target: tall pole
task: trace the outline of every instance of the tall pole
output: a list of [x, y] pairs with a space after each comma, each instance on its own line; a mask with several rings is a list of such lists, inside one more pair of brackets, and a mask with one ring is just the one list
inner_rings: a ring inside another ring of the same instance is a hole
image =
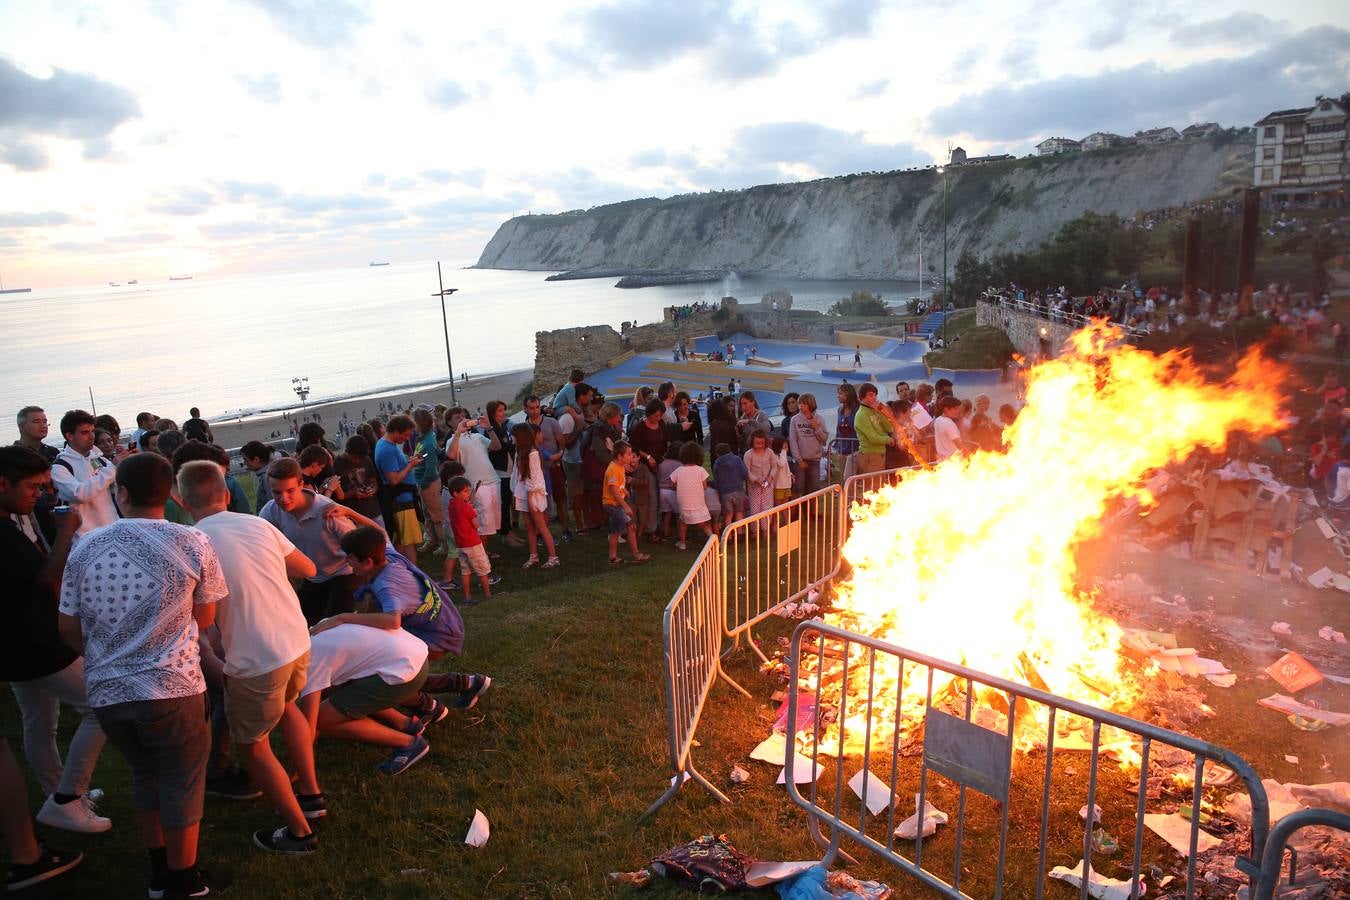
[[91, 404], [91, 414], [97, 415], [96, 407], [92, 390], [92, 386], [89, 386], [88, 388]]
[[454, 293], [456, 289], [445, 290], [443, 283], [440, 261], [437, 262], [439, 295], [441, 304], [443, 321], [443, 329], [448, 371], [452, 395], [452, 405], [458, 406], [456, 384], [450, 350], [448, 334], [448, 319], [445, 304], [445, 295]]
[[950, 164], [950, 143], [948, 166], [943, 166], [943, 251], [942, 302], [942, 335], [944, 347], [946, 346], [948, 307], [950, 300], [949, 295], [947, 262], [948, 232], [947, 234], [948, 216], [947, 202], [948, 198], [948, 191], [947, 170]]

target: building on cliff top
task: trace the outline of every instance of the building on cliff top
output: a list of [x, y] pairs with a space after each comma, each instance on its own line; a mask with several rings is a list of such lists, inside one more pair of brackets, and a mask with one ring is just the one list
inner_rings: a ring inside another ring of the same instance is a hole
[[1153, 144], [1166, 143], [1181, 140], [1181, 135], [1177, 130], [1168, 126], [1151, 129], [1136, 132], [1134, 136], [1137, 141], [1142, 144]]
[[1217, 123], [1209, 122], [1207, 123], [1197, 123], [1184, 127], [1181, 132], [1182, 139], [1194, 139], [1208, 137], [1216, 133], [1220, 130]]
[[1347, 120], [1350, 116], [1350, 94], [1339, 98], [1317, 97], [1314, 106], [1274, 111], [1257, 122], [1253, 166], [1253, 185], [1263, 189], [1270, 188], [1274, 194], [1292, 197], [1327, 192], [1343, 192], [1350, 169], [1347, 154]]
[[1118, 134], [1098, 131], [1087, 136], [1081, 141], [1081, 146], [1084, 151], [1092, 151], [1119, 146], [1127, 146], [1136, 142], [1132, 139]]
[[1037, 155], [1046, 156], [1069, 152], [1076, 152], [1082, 149], [1082, 144], [1076, 140], [1060, 137], [1052, 137], [1044, 140], [1036, 145]]

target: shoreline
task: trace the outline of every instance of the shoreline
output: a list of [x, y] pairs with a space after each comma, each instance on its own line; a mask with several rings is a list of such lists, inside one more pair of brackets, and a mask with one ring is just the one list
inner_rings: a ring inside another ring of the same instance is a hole
[[[291, 422], [314, 421], [317, 413], [330, 440], [335, 440], [338, 423], [345, 416], [361, 422], [379, 414], [379, 401], [391, 400], [400, 408], [422, 404], [451, 403], [451, 388], [447, 380], [427, 384], [378, 388], [344, 397], [309, 404], [303, 409], [279, 409], [247, 415], [222, 418], [208, 418], [217, 445], [233, 450], [254, 439], [266, 443], [291, 437]], [[472, 378], [467, 382], [456, 382], [455, 389], [459, 404], [473, 411], [492, 400], [501, 400], [510, 404], [533, 376], [532, 368]]]

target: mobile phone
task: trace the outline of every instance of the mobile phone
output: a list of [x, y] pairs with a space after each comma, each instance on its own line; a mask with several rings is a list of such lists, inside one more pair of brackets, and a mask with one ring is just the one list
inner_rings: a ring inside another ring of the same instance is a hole
[[69, 513], [71, 508], [69, 505], [63, 504], [52, 508], [52, 514], [55, 516], [63, 516]]

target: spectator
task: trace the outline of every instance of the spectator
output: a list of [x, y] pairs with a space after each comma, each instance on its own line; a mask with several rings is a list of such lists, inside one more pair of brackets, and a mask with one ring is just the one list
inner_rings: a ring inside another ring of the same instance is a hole
[[565, 475], [563, 467], [563, 454], [565, 439], [559, 420], [543, 414], [540, 399], [532, 394], [525, 399], [524, 408], [526, 416], [525, 421], [533, 429], [536, 446], [539, 452], [549, 496], [553, 499], [558, 518], [563, 528], [562, 540], [567, 541], [573, 540], [573, 533], [567, 528]]
[[26, 406], [17, 413], [17, 422], [19, 437], [14, 445], [26, 447], [38, 453], [49, 463], [54, 462], [59, 451], [44, 442], [49, 432], [49, 424], [44, 409], [36, 406]]
[[516, 447], [516, 457], [511, 486], [516, 510], [526, 522], [526, 546], [530, 553], [523, 567], [527, 569], [539, 564], [536, 539], [542, 540], [548, 556], [541, 568], [557, 568], [560, 563], [547, 520], [548, 496], [540, 450], [536, 447], [534, 430], [527, 422], [513, 426], [512, 437]]
[[[229, 886], [227, 874], [213, 869], [209, 881], [197, 865], [197, 847], [209, 743], [197, 633], [214, 622], [217, 602], [227, 595], [226, 582], [207, 536], [198, 531], [163, 521], [163, 508], [172, 487], [171, 465], [161, 457], [145, 453], [126, 460], [116, 472], [117, 501], [125, 517], [85, 537], [70, 555], [61, 586], [60, 631], [70, 645], [83, 650], [88, 699], [107, 738], [126, 758], [132, 773], [133, 799], [151, 862], [150, 891], [197, 897]], [[152, 579], [136, 579], [146, 572], [156, 573]], [[126, 559], [136, 559], [137, 566], [124, 567]]]
[[707, 409], [708, 417], [708, 436], [709, 444], [714, 448], [724, 443], [731, 447], [739, 447], [740, 443], [736, 428], [735, 418], [730, 405], [733, 401], [725, 397], [719, 397], [709, 400]]
[[755, 395], [750, 390], [740, 394], [739, 402], [740, 408], [740, 416], [737, 421], [736, 426], [742, 451], [749, 450], [751, 439], [756, 431], [762, 431], [766, 437], [773, 431], [773, 426], [767, 415], [759, 409]]
[[183, 465], [193, 461], [209, 461], [217, 465], [223, 476], [229, 495], [228, 509], [235, 513], [247, 514], [251, 512], [249, 502], [241, 484], [230, 472], [231, 461], [227, 451], [217, 445], [194, 442], [188, 442], [179, 448], [175, 453], [172, 460], [173, 471], [176, 478]]
[[585, 376], [582, 370], [574, 368], [569, 374], [568, 383], [561, 388], [554, 397], [552, 403], [552, 409], [556, 412], [568, 407], [584, 408], [581, 403], [579, 387], [584, 381]]
[[[309, 634], [287, 578], [308, 578], [317, 574], [313, 563], [265, 519], [228, 510], [229, 494], [219, 467], [207, 461], [191, 461], [179, 468], [177, 483], [183, 503], [216, 552], [228, 592], [217, 604], [216, 621], [224, 654], [224, 702], [231, 738], [243, 751], [248, 773], [283, 819], [282, 828], [258, 830], [253, 836], [254, 844], [264, 850], [295, 855], [316, 851], [317, 839], [308, 820], [325, 816], [328, 810], [317, 778], [307, 721], [296, 705], [309, 663]], [[273, 755], [268, 735], [279, 726], [285, 739], [289, 761], [299, 777], [294, 791], [288, 773]]]
[[841, 473], [844, 480], [856, 474], [858, 445], [855, 429], [855, 416], [859, 406], [857, 391], [853, 385], [845, 383], [840, 386], [837, 391], [838, 409], [837, 413], [836, 436], [833, 446], [841, 458]]
[[668, 438], [663, 419], [666, 406], [658, 399], [652, 399], [647, 404], [644, 417], [628, 431], [627, 438], [638, 459], [630, 489], [632, 504], [636, 511], [635, 525], [647, 535], [648, 540], [653, 543], [660, 543], [662, 539], [657, 529], [659, 514], [659, 497], [657, 485], [657, 469], [667, 450]]
[[[574, 403], [563, 406], [555, 405], [554, 409], [558, 416], [558, 422], [564, 446], [562, 457], [562, 469], [564, 478], [563, 499], [560, 505], [560, 516], [564, 527], [563, 538], [568, 539], [567, 521], [562, 511], [562, 506], [570, 506], [577, 535], [587, 533], [594, 523], [588, 521], [584, 499], [584, 484], [581, 471], [584, 447], [582, 437], [586, 427], [585, 412], [590, 406], [595, 389], [584, 383], [576, 383], [573, 392]], [[555, 483], [555, 499], [558, 494]]]
[[964, 452], [964, 446], [958, 422], [961, 414], [962, 404], [960, 400], [948, 394], [941, 397], [938, 401], [939, 415], [934, 421], [935, 454], [938, 462], [954, 456], [961, 456]]
[[[58, 629], [57, 592], [79, 521], [77, 508], [57, 517], [59, 525], [50, 547], [42, 534], [36, 543], [19, 529], [16, 519], [33, 513], [49, 476], [50, 464], [41, 455], [23, 446], [0, 447], [0, 569], [5, 573], [6, 623], [0, 638], [0, 679], [10, 682], [21, 712], [25, 753], [46, 799], [37, 816], [39, 823], [68, 830], [91, 833], [110, 830], [110, 819], [96, 815], [88, 786], [106, 739], [88, 704], [82, 656], [64, 642]], [[57, 745], [58, 720], [62, 702], [81, 715], [64, 766]]]
[[828, 447], [829, 434], [822, 418], [817, 415], [817, 402], [814, 394], [807, 393], [798, 398], [798, 413], [789, 422], [789, 440], [791, 447], [791, 457], [795, 459], [798, 472], [797, 485], [798, 496], [812, 493], [820, 488], [820, 462]]
[[507, 416], [506, 404], [499, 400], [493, 400], [486, 405], [486, 421], [481, 422], [481, 427], [494, 438], [488, 452], [488, 456], [498, 477], [500, 518], [499, 531], [508, 545], [517, 547], [524, 546], [523, 542], [513, 531], [514, 498], [511, 491], [511, 477], [514, 469], [516, 452], [510, 431], [506, 424]]
[[458, 552], [464, 603], [471, 604], [471, 576], [475, 575], [479, 577], [485, 600], [491, 598], [491, 586], [493, 582], [490, 560], [479, 532], [478, 513], [472, 502], [473, 488], [468, 478], [462, 475], [452, 479], [448, 484], [451, 499], [448, 511], [448, 524], [451, 529]]
[[624, 416], [616, 403], [605, 403], [599, 409], [596, 420], [582, 435], [582, 460], [583, 502], [594, 521], [608, 523], [603, 501], [603, 484], [608, 465], [612, 461], [614, 447], [624, 439], [621, 424]]
[[477, 420], [484, 430], [474, 431], [466, 409], [456, 408], [449, 412], [453, 433], [445, 450], [449, 458], [462, 464], [472, 487], [471, 499], [478, 517], [478, 532], [480, 536], [500, 534], [501, 506], [500, 478], [491, 459], [491, 453], [500, 447], [496, 434], [486, 430], [487, 417]]
[[723, 515], [723, 527], [743, 517], [748, 509], [748, 501], [746, 493], [746, 483], [749, 476], [745, 463], [741, 456], [732, 452], [730, 443], [722, 442], [715, 446], [712, 470], [713, 478], [718, 494]]
[[[95, 417], [95, 426], [96, 432], [101, 430], [109, 433], [113, 445], [119, 445], [122, 443], [120, 425], [114, 416], [103, 414]], [[105, 455], [113, 455], [106, 452]]]
[[205, 443], [214, 443], [214, 438], [209, 423], [202, 419], [198, 408], [193, 406], [190, 410], [190, 418], [183, 423], [182, 430], [186, 438], [190, 441], [199, 441]]
[[603, 485], [602, 502], [607, 519], [609, 562], [612, 567], [621, 563], [618, 553], [618, 541], [625, 534], [634, 562], [645, 562], [651, 558], [639, 549], [633, 509], [627, 501], [626, 473], [629, 468], [638, 465], [633, 449], [625, 441], [618, 441], [612, 445], [611, 459], [606, 466]]
[[417, 515], [419, 491], [412, 473], [426, 458], [416, 453], [410, 458], [405, 455], [402, 445], [413, 435], [414, 421], [406, 415], [399, 414], [392, 417], [387, 424], [385, 436], [377, 443], [374, 455], [374, 461], [382, 484], [384, 520], [396, 548], [406, 556], [413, 557], [422, 538], [422, 530]]
[[797, 413], [799, 409], [799, 393], [791, 392], [784, 395], [781, 406], [783, 417], [772, 433], [788, 440], [790, 434], [790, 424], [792, 419]]
[[639, 424], [646, 415], [646, 407], [656, 394], [650, 386], [642, 386], [636, 390], [623, 425], [623, 429], [625, 433], [632, 430], [635, 425]]
[[160, 435], [159, 431], [153, 429], [149, 429], [141, 433], [137, 443], [138, 449], [143, 452], [158, 453], [158, 439]]
[[712, 536], [711, 515], [706, 502], [705, 487], [708, 480], [708, 473], [703, 466], [703, 449], [698, 443], [688, 442], [682, 445], [679, 461], [681, 465], [670, 477], [674, 487], [679, 515], [677, 549], [687, 550], [686, 536], [688, 527], [693, 526], [702, 529], [707, 537]]
[[111, 432], [105, 429], [96, 427], [95, 430], [94, 445], [105, 458], [112, 459], [120, 448]]
[[855, 414], [854, 427], [859, 446], [857, 469], [858, 475], [884, 470], [886, 447], [894, 443], [896, 430], [895, 426], [878, 400], [878, 392], [875, 385], [868, 383], [862, 385], [858, 391], [860, 406]]
[[[462, 651], [464, 636], [463, 621], [454, 604], [441, 588], [425, 573], [387, 544], [387, 536], [376, 527], [359, 527], [342, 536], [341, 546], [354, 573], [363, 583], [356, 593], [357, 599], [365, 604], [362, 611], [339, 615], [341, 621], [372, 625], [369, 615], [398, 617], [394, 627], [401, 627], [416, 635], [427, 644], [433, 660], [448, 653], [457, 655]], [[378, 627], [390, 627], [387, 619], [380, 619]]]
[[77, 535], [82, 536], [99, 527], [115, 522], [119, 516], [112, 489], [116, 474], [115, 464], [128, 455], [119, 449], [119, 456], [107, 460], [94, 445], [94, 416], [80, 409], [65, 413], [61, 421], [61, 431], [68, 445], [53, 458], [52, 480], [62, 501], [78, 508], [82, 522]]
[[370, 447], [365, 437], [355, 434], [347, 439], [343, 453], [333, 461], [333, 470], [339, 480], [340, 488], [339, 502], [373, 521], [383, 529], [384, 524], [378, 497], [379, 477], [370, 455]]
[[434, 552], [436, 556], [446, 556], [449, 537], [442, 520], [439, 444], [434, 417], [430, 411], [419, 407], [413, 411], [413, 418], [416, 428], [413, 453], [422, 460], [414, 469], [412, 475], [420, 495], [426, 527], [426, 535], [419, 552]]
[[670, 477], [681, 467], [680, 457], [683, 441], [673, 440], [668, 444], [665, 457], [657, 467], [657, 483], [661, 520], [661, 532], [664, 539], [670, 539], [671, 535], [670, 523], [672, 518], [678, 516], [678, 507], [674, 484]]
[[774, 475], [774, 505], [780, 505], [789, 501], [793, 496], [795, 480], [792, 466], [788, 454], [788, 441], [779, 435], [775, 435], [771, 438], [770, 447], [777, 459], [777, 465]]
[[158, 417], [149, 412], [139, 412], [136, 417], [136, 428], [132, 433], [130, 437], [130, 441], [140, 447], [143, 434], [152, 429]]
[[254, 474], [255, 483], [254, 512], [259, 512], [271, 497], [268, 484], [267, 467], [275, 450], [271, 446], [255, 440], [244, 444], [240, 451], [245, 467]]
[[680, 391], [675, 394], [675, 404], [676, 424], [672, 430], [676, 440], [683, 442], [691, 441], [701, 446], [704, 442], [704, 431], [699, 409], [693, 404], [688, 392]]
[[778, 458], [770, 447], [766, 431], [757, 429], [751, 433], [750, 448], [742, 455], [747, 473], [748, 497], [748, 516], [771, 509], [774, 504], [774, 493], [778, 464]]

